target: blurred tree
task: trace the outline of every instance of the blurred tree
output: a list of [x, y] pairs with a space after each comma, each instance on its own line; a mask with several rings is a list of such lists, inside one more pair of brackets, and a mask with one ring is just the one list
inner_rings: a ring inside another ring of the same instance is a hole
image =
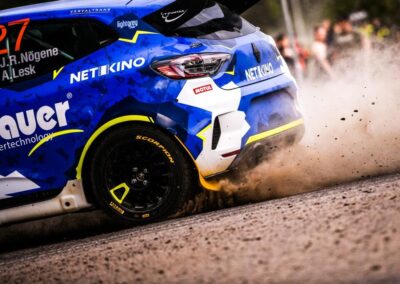
[[324, 9], [326, 16], [334, 20], [353, 12], [364, 10], [368, 12], [370, 18], [379, 18], [388, 24], [400, 23], [400, 0], [382, 0], [378, 1], [374, 0], [357, 0], [353, 1], [343, 0], [326, 0], [325, 3], [325, 9]]
[[250, 20], [253, 23], [259, 26], [264, 30], [271, 32], [283, 25], [283, 16], [280, 4], [280, 0], [263, 0], [245, 13], [245, 18]]

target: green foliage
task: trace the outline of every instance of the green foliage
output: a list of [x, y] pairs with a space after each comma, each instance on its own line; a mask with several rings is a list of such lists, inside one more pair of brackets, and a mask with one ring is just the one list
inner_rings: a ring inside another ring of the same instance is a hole
[[263, 0], [258, 4], [253, 7], [245, 13], [245, 18], [258, 25], [264, 27], [274, 27], [282, 25], [282, 12], [280, 2], [280, 0]]
[[281, 23], [282, 17], [282, 12], [281, 7], [280, 0], [270, 0], [265, 2], [265, 12], [266, 10], [270, 21], [272, 25], [275, 25]]
[[399, 23], [400, 17], [400, 0], [357, 0], [353, 1], [343, 0], [325, 0], [325, 10], [326, 16], [334, 20], [339, 18], [352, 12], [363, 10], [367, 11], [371, 18], [380, 18], [389, 24], [395, 23]]

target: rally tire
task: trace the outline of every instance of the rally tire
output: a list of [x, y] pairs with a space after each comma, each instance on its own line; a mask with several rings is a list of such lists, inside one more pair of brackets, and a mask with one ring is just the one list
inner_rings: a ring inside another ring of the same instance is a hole
[[191, 187], [193, 183], [193, 167], [181, 150], [180, 145], [161, 130], [145, 124], [129, 124], [120, 127], [107, 134], [96, 147], [88, 168], [88, 177], [91, 187], [91, 194], [96, 204], [113, 218], [124, 223], [139, 224], [148, 223], [164, 219], [175, 214], [180, 210], [191, 195]]

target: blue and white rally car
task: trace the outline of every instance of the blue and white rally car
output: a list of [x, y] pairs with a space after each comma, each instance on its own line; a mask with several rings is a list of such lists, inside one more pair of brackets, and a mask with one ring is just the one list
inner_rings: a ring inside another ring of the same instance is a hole
[[119, 220], [135, 223], [144, 223], [171, 216], [179, 210], [196, 188], [197, 181], [207, 190], [219, 190], [209, 179], [238, 166], [244, 157], [251, 158], [258, 147], [265, 146], [274, 148], [278, 140], [293, 144], [301, 138], [304, 130], [302, 116], [298, 109], [296, 84], [272, 39], [238, 15], [258, 1], [204, 0], [92, 0], [86, 1], [65, 0], [0, 11], [0, 224], [15, 222], [92, 208], [100, 208]]

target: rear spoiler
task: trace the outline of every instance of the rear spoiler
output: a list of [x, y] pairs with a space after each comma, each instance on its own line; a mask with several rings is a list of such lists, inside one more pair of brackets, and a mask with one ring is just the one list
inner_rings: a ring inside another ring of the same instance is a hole
[[261, 1], [259, 0], [216, 0], [216, 2], [218, 2], [229, 8], [231, 10], [239, 14], [240, 14], [246, 11], [257, 3]]

